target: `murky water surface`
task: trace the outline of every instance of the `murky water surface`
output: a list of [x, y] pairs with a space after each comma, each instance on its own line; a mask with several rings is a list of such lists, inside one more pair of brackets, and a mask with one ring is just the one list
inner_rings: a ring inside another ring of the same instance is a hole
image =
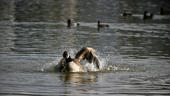
[[[163, 6], [165, 10], [170, 10], [169, 6], [170, 2], [169, 0], [1, 0], [0, 3], [0, 95], [5, 96], [54, 96], [58, 95], [63, 96], [85, 96], [89, 95], [94, 96], [149, 96], [155, 96], [170, 95], [170, 15], [160, 15], [159, 9]], [[103, 68], [104, 69], [98, 72], [78, 73], [57, 73], [53, 71], [54, 66], [58, 63], [62, 56], [63, 51], [68, 50], [73, 57], [83, 46], [90, 46], [97, 50]], [[76, 21], [80, 22], [80, 26], [78, 27], [66, 28], [66, 22], [69, 17]], [[143, 12], [147, 10], [154, 13], [153, 19], [149, 20], [143, 20]], [[98, 20], [109, 25], [109, 28], [97, 29], [97, 20]], [[133, 12], [132, 16], [124, 17], [120, 14], [126, 10]]]

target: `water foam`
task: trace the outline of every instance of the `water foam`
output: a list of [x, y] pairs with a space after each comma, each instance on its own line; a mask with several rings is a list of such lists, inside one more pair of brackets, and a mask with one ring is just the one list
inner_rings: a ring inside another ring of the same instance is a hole
[[[87, 72], [95, 72], [110, 71], [128, 71], [132, 70], [130, 67], [124, 66], [121, 64], [113, 64], [114, 60], [113, 62], [111, 58], [112, 57], [114, 56], [108, 56], [110, 55], [106, 56], [104, 57], [106, 58], [103, 58], [99, 56], [98, 57], [100, 63], [99, 64], [99, 70], [94, 63], [93, 65], [93, 62], [91, 63], [87, 62], [89, 61], [84, 60], [81, 62], [82, 66], [86, 69], [84, 70], [87, 70]], [[54, 72], [56, 71], [56, 67], [58, 63], [59, 63], [61, 58], [56, 58], [56, 59], [49, 63], [47, 63], [40, 68], [40, 71], [43, 72]], [[73, 56], [74, 56], [74, 54], [76, 51], [76, 49], [73, 49], [69, 50], [70, 55]], [[101, 53], [99, 52], [98, 52], [99, 54]], [[121, 59], [120, 62], [122, 61]]]
[[39, 70], [42, 72], [55, 72], [56, 69], [55, 68], [59, 61], [59, 59], [58, 61], [57, 59], [49, 63], [44, 64], [42, 67], [41, 66]]

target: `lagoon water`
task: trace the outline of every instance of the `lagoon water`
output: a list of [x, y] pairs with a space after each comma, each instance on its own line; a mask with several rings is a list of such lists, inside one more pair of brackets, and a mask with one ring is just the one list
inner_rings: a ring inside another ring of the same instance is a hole
[[[169, 5], [170, 4], [169, 0], [1, 0], [0, 3], [0, 95], [3, 96], [88, 96], [157, 96], [170, 95], [170, 15], [159, 15], [159, 9], [163, 6], [166, 10], [170, 10]], [[71, 53], [72, 57], [84, 46], [90, 46], [97, 50], [100, 60], [102, 69], [99, 71], [93, 71], [85, 73], [58, 73], [54, 71], [54, 67], [62, 57], [63, 51], [67, 50]], [[72, 20], [80, 22], [80, 26], [78, 27], [66, 28], [66, 22], [68, 18], [72, 18]], [[142, 20], [144, 9], [154, 13], [153, 19], [149, 20]], [[98, 20], [109, 25], [109, 28], [97, 29], [97, 20]], [[121, 14], [125, 10], [133, 12], [132, 16], [123, 17]]]

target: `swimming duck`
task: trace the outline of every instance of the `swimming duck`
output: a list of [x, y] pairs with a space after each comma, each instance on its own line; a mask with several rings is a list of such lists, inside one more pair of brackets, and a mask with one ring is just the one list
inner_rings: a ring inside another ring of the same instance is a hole
[[160, 15], [169, 15], [170, 13], [170, 11], [166, 11], [162, 8], [160, 8]]
[[97, 26], [99, 28], [109, 27], [109, 25], [107, 24], [101, 24], [99, 20]]
[[124, 10], [124, 13], [123, 11], [122, 16], [132, 16], [132, 12], [129, 10]]
[[146, 19], [152, 19], [153, 17], [153, 13], [150, 13], [146, 11], [144, 11], [143, 19], [145, 20]]
[[132, 13], [130, 12], [126, 12], [122, 13], [122, 16], [132, 16]]
[[76, 27], [80, 26], [80, 23], [76, 22], [72, 22], [71, 18], [70, 20], [69, 18], [67, 21], [67, 27], [69, 27], [70, 29], [71, 26]]
[[87, 72], [83, 67], [81, 64], [81, 61], [85, 59], [86, 60], [90, 63], [92, 63], [96, 65], [96, 68], [100, 69], [99, 68], [99, 60], [98, 60], [96, 52], [93, 48], [89, 47], [85, 47], [81, 49], [76, 55], [74, 59], [72, 58], [71, 57], [67, 51], [64, 51], [63, 53], [63, 57], [60, 61], [58, 65], [57, 64], [56, 69], [60, 72]]

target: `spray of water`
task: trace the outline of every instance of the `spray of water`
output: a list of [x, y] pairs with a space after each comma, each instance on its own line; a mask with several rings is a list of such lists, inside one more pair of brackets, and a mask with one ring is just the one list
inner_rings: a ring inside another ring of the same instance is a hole
[[43, 72], [55, 72], [55, 66], [57, 65], [58, 61], [56, 60], [52, 61], [54, 62], [48, 63], [47, 63], [40, 68], [40, 71]]
[[[87, 72], [95, 72], [110, 71], [128, 71], [132, 69], [128, 68], [127, 69], [127, 65], [126, 67], [120, 66], [116, 64], [110, 63], [111, 59], [112, 61], [111, 57], [113, 56], [107, 56], [104, 58], [103, 58], [99, 56], [98, 58], [100, 63], [99, 64], [99, 69], [97, 68], [95, 64], [94, 65], [92, 61], [92, 63], [87, 62], [89, 61], [83, 60], [81, 63]], [[55, 69], [57, 64], [59, 63], [61, 58], [56, 58], [55, 60], [42, 66], [40, 69], [40, 71], [45, 72], [54, 72], [57, 70]], [[70, 49], [72, 50], [69, 50], [70, 55], [73, 56], [75, 55], [73, 54], [77, 51], [74, 49]]]

